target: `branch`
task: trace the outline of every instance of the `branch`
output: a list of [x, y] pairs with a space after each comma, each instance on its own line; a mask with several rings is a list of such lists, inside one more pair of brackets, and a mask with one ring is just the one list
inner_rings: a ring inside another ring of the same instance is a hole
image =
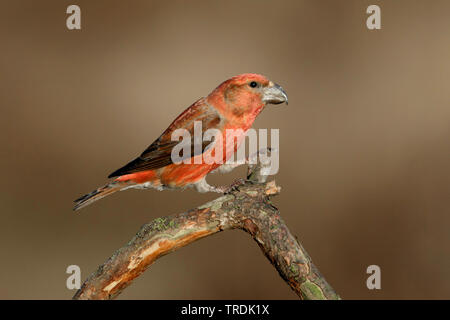
[[[117, 251], [87, 279], [76, 293], [72, 299], [111, 299], [116, 297], [137, 277], [159, 258], [197, 240], [214, 234], [224, 230], [235, 229], [240, 229], [249, 233], [258, 244], [262, 251], [293, 291], [302, 299], [339, 299], [339, 297], [326, 281], [312, 262], [309, 256], [298, 241], [290, 232], [282, 219], [278, 210], [270, 203], [270, 197], [279, 193], [280, 189], [274, 181], [267, 183], [257, 183], [248, 181], [229, 193], [203, 205], [184, 213], [158, 218], [142, 227], [136, 235], [128, 244]], [[264, 182], [266, 178], [261, 178], [261, 165], [250, 167], [248, 177], [252, 181]]]

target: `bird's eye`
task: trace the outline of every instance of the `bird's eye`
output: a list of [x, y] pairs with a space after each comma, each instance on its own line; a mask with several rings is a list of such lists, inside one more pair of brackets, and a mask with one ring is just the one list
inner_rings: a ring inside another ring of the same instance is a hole
[[250, 84], [250, 87], [255, 88], [258, 86], [258, 83], [254, 81], [250, 82], [249, 86]]

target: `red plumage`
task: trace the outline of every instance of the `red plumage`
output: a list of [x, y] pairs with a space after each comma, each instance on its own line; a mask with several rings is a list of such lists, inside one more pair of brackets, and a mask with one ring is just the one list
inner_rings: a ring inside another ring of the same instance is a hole
[[[178, 116], [172, 123], [139, 157], [112, 173], [109, 177], [115, 177], [114, 181], [76, 200], [75, 210], [79, 209], [114, 192], [128, 188], [182, 188], [190, 186], [195, 186], [199, 192], [212, 191], [220, 192], [222, 189], [209, 186], [204, 179], [206, 175], [219, 167], [221, 163], [213, 163], [209, 164], [204, 162], [197, 164], [195, 157], [203, 158], [208, 155], [214, 156], [215, 149], [202, 145], [203, 154], [193, 154], [190, 164], [182, 163], [176, 164], [172, 162], [172, 149], [180, 142], [171, 140], [173, 132], [178, 129], [186, 129], [194, 138], [194, 121], [201, 121], [203, 134], [207, 129], [218, 129], [222, 135], [223, 147], [223, 163], [234, 154], [243, 138], [245, 138], [245, 133], [252, 125], [256, 117], [267, 103], [287, 102], [287, 96], [281, 87], [273, 83], [263, 76], [256, 74], [243, 74], [234, 77], [222, 83], [206, 97], [198, 100]], [[241, 133], [236, 140], [226, 141], [226, 129], [242, 129]], [[213, 145], [218, 142], [214, 140]]]

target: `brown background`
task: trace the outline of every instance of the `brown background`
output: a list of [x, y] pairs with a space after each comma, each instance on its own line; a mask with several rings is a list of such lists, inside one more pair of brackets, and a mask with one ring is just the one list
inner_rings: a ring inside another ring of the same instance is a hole
[[[290, 105], [266, 108], [254, 125], [258, 128], [280, 128], [280, 173], [275, 177], [284, 190], [275, 200], [293, 233], [297, 234], [326, 278], [344, 298], [450, 298], [450, 151], [450, 75], [450, 1], [196, 1], [23, 1], [3, 1], [0, 19], [1, 51], [0, 67], [1, 145], [0, 298], [68, 299], [75, 293], [65, 288], [67, 265], [80, 265], [83, 279], [135, 234], [141, 225], [159, 216], [180, 212], [214, 198], [214, 194], [198, 194], [193, 191], [126, 191], [96, 203], [77, 214], [71, 211], [73, 199], [104, 183], [108, 174], [136, 156], [161, 133], [176, 115], [225, 79], [244, 72], [258, 72], [283, 85], [289, 95]], [[160, 260], [119, 297], [123, 299], [221, 298], [296, 299], [247, 234], [233, 230], [202, 240]], [[67, 5], [77, 3], [82, 8], [82, 31], [68, 31], [65, 25]], [[382, 11], [382, 31], [368, 31], [365, 25], [367, 5], [380, 4]], [[366, 268], [375, 263], [382, 269], [382, 290], [372, 292], [366, 288]], [[230, 175], [210, 177], [211, 183], [228, 183], [244, 174], [244, 167]]]

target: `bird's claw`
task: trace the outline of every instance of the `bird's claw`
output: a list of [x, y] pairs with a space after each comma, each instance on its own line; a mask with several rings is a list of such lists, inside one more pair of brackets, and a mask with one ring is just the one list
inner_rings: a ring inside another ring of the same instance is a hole
[[236, 191], [238, 190], [240, 186], [244, 185], [244, 184], [248, 181], [242, 178], [240, 178], [236, 180], [228, 186], [226, 186], [223, 193], [226, 194], [228, 194], [234, 191]]

